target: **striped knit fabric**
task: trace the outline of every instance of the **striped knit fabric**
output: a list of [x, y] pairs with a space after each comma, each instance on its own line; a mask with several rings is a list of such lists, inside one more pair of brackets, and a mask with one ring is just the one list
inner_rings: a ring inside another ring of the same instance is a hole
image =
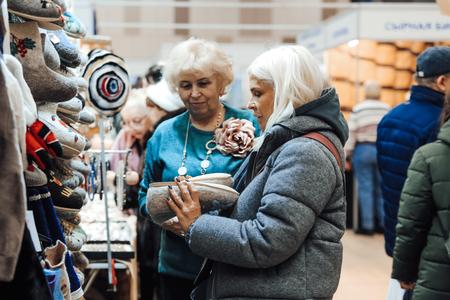
[[390, 110], [389, 106], [382, 101], [368, 99], [356, 105], [350, 115], [348, 124], [350, 132], [350, 136], [345, 146], [347, 154], [350, 155], [357, 143], [365, 143], [363, 142], [375, 143], [377, 138], [377, 128], [378, 124], [386, 113]]

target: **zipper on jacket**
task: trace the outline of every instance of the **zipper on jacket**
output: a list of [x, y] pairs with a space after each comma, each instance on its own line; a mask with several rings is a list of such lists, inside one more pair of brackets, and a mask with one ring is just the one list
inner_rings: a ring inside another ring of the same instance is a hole
[[[211, 297], [212, 297], [211, 300], [215, 300], [216, 299], [215, 292], [216, 289], [215, 282], [216, 281], [215, 278], [216, 280], [215, 276], [216, 278], [215, 274], [211, 274], [213, 277], [212, 282]], [[214, 268], [210, 271], [213, 273]]]

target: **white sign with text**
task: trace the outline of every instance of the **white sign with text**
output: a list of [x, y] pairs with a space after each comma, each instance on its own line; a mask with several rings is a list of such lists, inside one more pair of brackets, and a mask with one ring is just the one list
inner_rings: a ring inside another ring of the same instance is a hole
[[450, 16], [441, 15], [439, 10], [427, 10], [408, 9], [400, 11], [396, 10], [392, 11], [368, 10], [361, 11], [360, 16], [360, 39], [369, 39], [383, 41], [409, 40], [441, 41], [450, 39]]

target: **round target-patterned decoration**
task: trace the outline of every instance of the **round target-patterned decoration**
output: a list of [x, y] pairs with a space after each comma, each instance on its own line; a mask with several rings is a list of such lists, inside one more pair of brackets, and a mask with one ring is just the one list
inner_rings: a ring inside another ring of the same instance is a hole
[[83, 71], [83, 77], [89, 82], [87, 95], [87, 99], [99, 113], [108, 116], [112, 116], [118, 112], [124, 105], [128, 97], [130, 87], [128, 71], [122, 58], [108, 51], [101, 49], [93, 49], [88, 55], [88, 62]]

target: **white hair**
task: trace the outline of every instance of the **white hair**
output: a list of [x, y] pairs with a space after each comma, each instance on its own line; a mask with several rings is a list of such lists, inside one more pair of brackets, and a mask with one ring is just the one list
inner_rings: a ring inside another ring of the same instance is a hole
[[365, 98], [370, 99], [380, 99], [381, 92], [381, 88], [378, 82], [374, 80], [369, 80], [364, 83], [365, 93]]
[[193, 71], [210, 72], [219, 76], [222, 86], [223, 92], [230, 85], [233, 79], [233, 73], [231, 59], [219, 48], [217, 44], [213, 42], [195, 38], [191, 38], [178, 44], [171, 51], [164, 67], [164, 76], [172, 90], [176, 90], [180, 76], [184, 73]]
[[131, 89], [129, 95], [125, 104], [121, 110], [121, 115], [124, 119], [128, 117], [130, 112], [132, 113], [138, 111], [136, 112], [140, 112], [143, 114], [147, 114], [149, 113], [148, 108], [146, 103], [147, 99], [147, 96], [144, 89]]
[[[274, 95], [273, 112], [267, 121], [265, 132], [275, 124], [294, 116], [295, 109], [320, 97], [323, 90], [329, 86], [328, 79], [321, 70], [317, 61], [307, 49], [301, 46], [293, 45], [281, 46], [267, 51], [258, 56], [248, 68], [248, 75], [256, 79], [270, 83], [274, 89]], [[255, 143], [255, 148], [258, 149], [262, 143], [262, 138]]]

